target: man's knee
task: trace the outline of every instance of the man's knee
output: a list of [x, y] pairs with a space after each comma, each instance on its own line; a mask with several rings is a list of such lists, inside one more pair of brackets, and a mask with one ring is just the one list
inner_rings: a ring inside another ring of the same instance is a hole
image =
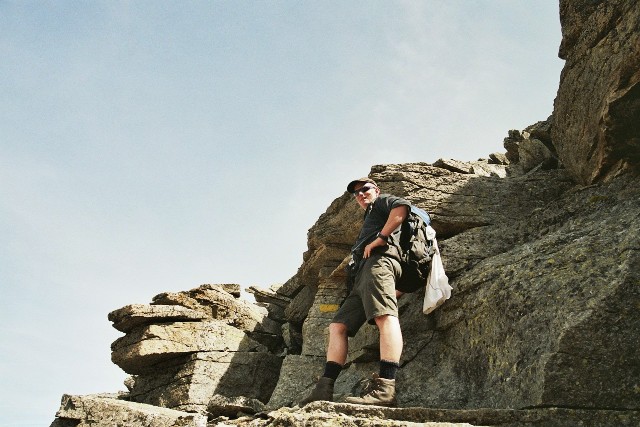
[[329, 331], [330, 335], [335, 336], [346, 336], [348, 331], [347, 328], [346, 324], [342, 323], [334, 322], [329, 325]]
[[377, 326], [380, 327], [380, 326], [392, 323], [398, 323], [399, 321], [397, 317], [393, 315], [387, 314], [379, 316], [378, 316], [374, 318], [374, 320]]

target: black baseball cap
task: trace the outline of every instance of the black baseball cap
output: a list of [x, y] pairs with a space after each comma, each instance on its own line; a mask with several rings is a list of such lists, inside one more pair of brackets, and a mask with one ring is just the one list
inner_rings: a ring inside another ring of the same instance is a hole
[[370, 183], [377, 187], [378, 187], [374, 180], [371, 179], [367, 177], [363, 177], [358, 179], [357, 179], [350, 182], [347, 187], [347, 191], [350, 193], [354, 193], [354, 187], [359, 183]]

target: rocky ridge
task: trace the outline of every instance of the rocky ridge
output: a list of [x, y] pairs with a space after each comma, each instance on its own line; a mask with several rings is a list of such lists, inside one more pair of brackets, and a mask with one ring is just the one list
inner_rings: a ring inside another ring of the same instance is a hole
[[[308, 249], [296, 274], [284, 284], [265, 289], [251, 288], [256, 304], [240, 299], [240, 285], [204, 285], [188, 291], [158, 294], [147, 304], [133, 304], [114, 311], [107, 317], [124, 336], [112, 344], [112, 361], [129, 374], [126, 393], [64, 397], [52, 426], [266, 426], [323, 425], [366, 426], [429, 425], [564, 426], [640, 426], [640, 268], [640, 96], [640, 9], [634, 1], [559, 1], [563, 34], [560, 55], [566, 62], [552, 116], [525, 129], [510, 131], [504, 142], [505, 151], [471, 163], [443, 158], [436, 162], [373, 166], [370, 174], [385, 192], [396, 194], [431, 212], [446, 268], [455, 292], [450, 300], [427, 317], [421, 311], [422, 290], [399, 300], [405, 346], [398, 380], [399, 408], [380, 408], [318, 401], [299, 409], [295, 403], [308, 392], [322, 370], [328, 325], [345, 294], [343, 269], [359, 228], [360, 212], [348, 193], [337, 197], [308, 232]], [[358, 392], [360, 379], [377, 369], [378, 345], [375, 327], [365, 326], [351, 341], [348, 362], [336, 385], [336, 399]]]

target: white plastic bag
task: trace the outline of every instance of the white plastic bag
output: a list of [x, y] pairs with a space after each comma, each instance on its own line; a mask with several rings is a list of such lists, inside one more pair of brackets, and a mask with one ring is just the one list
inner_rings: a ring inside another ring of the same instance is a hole
[[429, 314], [443, 303], [450, 298], [452, 288], [449, 284], [442, 262], [439, 249], [437, 245], [437, 241], [434, 238], [434, 246], [435, 252], [432, 258], [430, 271], [427, 279], [427, 283], [423, 305], [423, 314]]

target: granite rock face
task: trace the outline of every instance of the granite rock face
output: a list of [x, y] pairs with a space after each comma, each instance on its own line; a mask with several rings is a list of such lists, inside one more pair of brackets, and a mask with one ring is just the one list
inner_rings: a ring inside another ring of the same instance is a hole
[[566, 167], [578, 182], [588, 184], [614, 176], [618, 171], [636, 167], [640, 162], [640, 8], [637, 1], [627, 0], [586, 1], [582, 0], [560, 0], [560, 16], [563, 37], [558, 55], [566, 61], [560, 80], [559, 90], [554, 104], [552, 137], [553, 143]]
[[[629, 175], [605, 184], [583, 188], [574, 184], [564, 169], [542, 170], [507, 178], [463, 174], [424, 164], [374, 166], [370, 175], [384, 189], [402, 196], [433, 213], [434, 227], [439, 233], [445, 266], [455, 290], [452, 299], [428, 317], [421, 313], [422, 292], [400, 298], [400, 316], [406, 342], [398, 380], [400, 405], [448, 408], [516, 408], [554, 406], [561, 407], [640, 409], [637, 382], [640, 377], [640, 357], [635, 350], [640, 339], [640, 317], [636, 312], [640, 303], [638, 267], [640, 260], [640, 179]], [[325, 269], [333, 272], [307, 285], [318, 289], [303, 327], [302, 353], [285, 357], [279, 383], [267, 407], [274, 408], [295, 404], [322, 372], [328, 325], [344, 294], [344, 259], [331, 264], [321, 257], [323, 241], [319, 238], [308, 260], [321, 260]], [[377, 368], [378, 346], [376, 327], [365, 326], [351, 341], [347, 368], [335, 386], [338, 397], [356, 392], [358, 380]], [[358, 216], [353, 216], [345, 195], [333, 204], [344, 208], [331, 214], [358, 229]], [[310, 231], [310, 236], [328, 235], [320, 229], [326, 221], [320, 221]]]

